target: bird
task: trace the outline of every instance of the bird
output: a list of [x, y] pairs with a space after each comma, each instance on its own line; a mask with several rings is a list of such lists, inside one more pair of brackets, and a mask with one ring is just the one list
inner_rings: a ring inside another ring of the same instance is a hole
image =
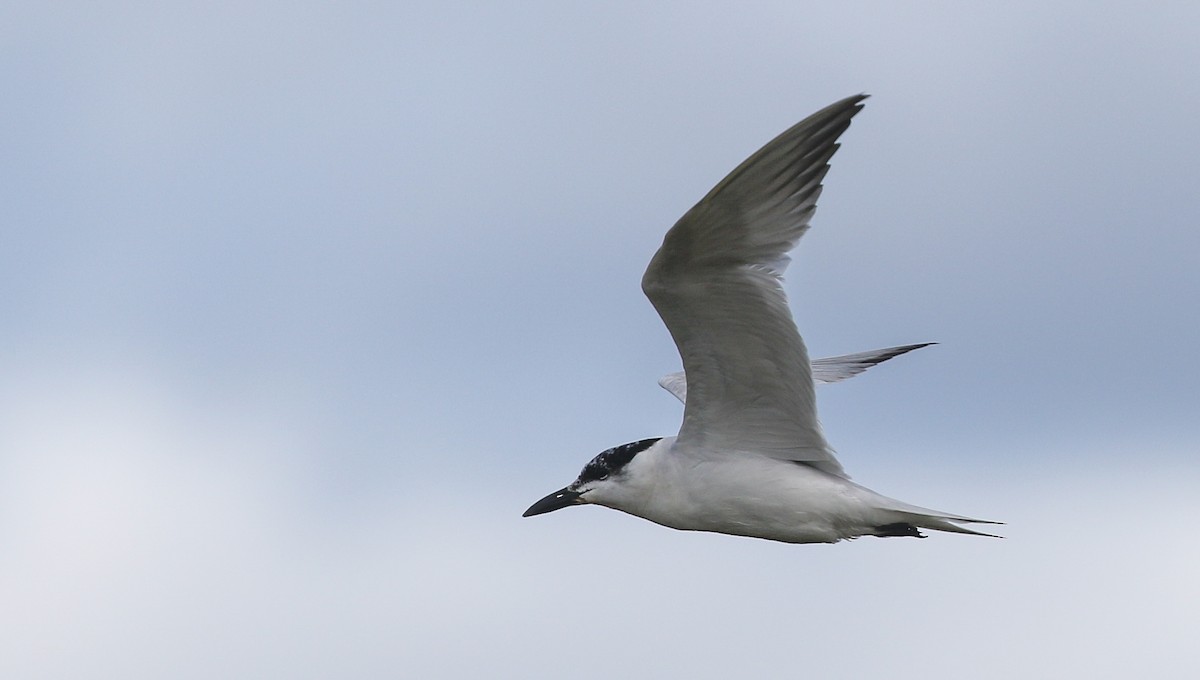
[[808, 229], [839, 139], [869, 95], [859, 94], [833, 103], [790, 127], [737, 166], [669, 229], [641, 279], [642, 289], [670, 332], [685, 369], [659, 381], [685, 404], [678, 435], [644, 439], [606, 449], [589, 461], [571, 484], [538, 500], [523, 513], [526, 518], [577, 505], [593, 504], [614, 509], [677, 530], [710, 532], [799, 544], [832, 543], [864, 536], [926, 538], [922, 530], [993, 536], [961, 525], [1002, 523], [918, 507], [883, 495], [852, 481], [827, 441], [817, 417], [815, 384], [844, 378], [926, 343], [811, 361], [790, 310], [782, 283], [790, 252]]

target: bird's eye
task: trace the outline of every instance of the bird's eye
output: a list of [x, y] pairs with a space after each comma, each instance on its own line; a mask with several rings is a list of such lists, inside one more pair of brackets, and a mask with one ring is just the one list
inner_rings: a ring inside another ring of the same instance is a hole
[[609, 475], [607, 474], [605, 474], [599, 477], [600, 482], [601, 481], [608, 479]]

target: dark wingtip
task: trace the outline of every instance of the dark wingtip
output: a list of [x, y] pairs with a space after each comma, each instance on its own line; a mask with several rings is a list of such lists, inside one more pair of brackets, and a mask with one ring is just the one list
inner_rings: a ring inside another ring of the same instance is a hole
[[875, 366], [912, 351], [933, 345], [940, 344], [935, 342], [927, 342], [914, 344], [898, 346], [890, 348], [866, 359], [860, 359], [858, 364], [870, 367]]

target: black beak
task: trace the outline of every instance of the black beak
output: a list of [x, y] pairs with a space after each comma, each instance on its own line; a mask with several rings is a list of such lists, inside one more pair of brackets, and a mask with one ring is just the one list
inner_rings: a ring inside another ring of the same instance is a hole
[[546, 513], [561, 509], [573, 505], [581, 504], [585, 501], [579, 500], [582, 494], [577, 492], [571, 491], [567, 487], [552, 493], [538, 501], [531, 506], [523, 513], [523, 517], [528, 517]]

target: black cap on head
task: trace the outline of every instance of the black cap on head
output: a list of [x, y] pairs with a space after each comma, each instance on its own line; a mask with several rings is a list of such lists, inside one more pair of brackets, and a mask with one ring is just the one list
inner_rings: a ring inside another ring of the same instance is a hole
[[662, 438], [650, 438], [622, 445], [608, 449], [599, 454], [586, 465], [580, 474], [578, 481], [583, 482], [600, 480], [618, 472], [623, 468], [639, 453], [647, 449]]

